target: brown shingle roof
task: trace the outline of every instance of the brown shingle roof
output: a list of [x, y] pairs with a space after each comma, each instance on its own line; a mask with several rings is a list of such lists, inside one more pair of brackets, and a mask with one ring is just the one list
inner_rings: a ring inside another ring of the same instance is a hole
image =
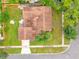
[[44, 6], [41, 6], [37, 7], [24, 7], [23, 12], [24, 23], [20, 26], [19, 27], [19, 31], [18, 29], [19, 34], [18, 32], [19, 38], [20, 39], [34, 39], [37, 34], [41, 33], [41, 31], [51, 31], [52, 27], [52, 15], [51, 8], [49, 7]]

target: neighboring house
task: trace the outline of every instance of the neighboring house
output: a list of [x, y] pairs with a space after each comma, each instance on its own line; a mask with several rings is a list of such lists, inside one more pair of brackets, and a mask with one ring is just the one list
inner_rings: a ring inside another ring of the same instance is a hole
[[28, 1], [31, 3], [34, 3], [39, 1], [37, 0], [25, 0]]
[[23, 17], [24, 21], [23, 24], [20, 24], [18, 30], [18, 36], [20, 40], [24, 40], [28, 39], [32, 40], [36, 38], [34, 37], [40, 33], [42, 32], [40, 31], [51, 31], [52, 29], [52, 12], [50, 7], [42, 6], [37, 7], [33, 6], [31, 7], [24, 7], [22, 11], [23, 13]]

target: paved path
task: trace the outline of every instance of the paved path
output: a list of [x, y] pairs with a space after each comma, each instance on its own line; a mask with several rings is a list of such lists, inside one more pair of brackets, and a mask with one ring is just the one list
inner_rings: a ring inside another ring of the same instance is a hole
[[[72, 44], [70, 48], [66, 53], [55, 55], [11, 55], [6, 59], [79, 59], [79, 35], [76, 40], [74, 41], [76, 42], [72, 42]], [[78, 31], [79, 31], [79, 30], [78, 29]]]
[[47, 47], [49, 48], [50, 47], [70, 47], [70, 45], [62, 45], [64, 46], [60, 45], [49, 45], [51, 46], [47, 45], [40, 45], [32, 46], [34, 45], [30, 46], [0, 46], [0, 48], [24, 48], [22, 47], [31, 48], [39, 48], [44, 47], [42, 48]]
[[31, 54], [31, 51], [29, 45], [30, 47], [30, 40], [28, 39], [26, 40], [21, 40], [22, 44], [21, 54]]

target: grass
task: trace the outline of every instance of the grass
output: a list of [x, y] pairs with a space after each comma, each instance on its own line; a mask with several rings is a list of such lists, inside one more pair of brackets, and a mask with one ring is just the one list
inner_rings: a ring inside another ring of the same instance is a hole
[[7, 6], [8, 12], [9, 12], [10, 20], [12, 20], [16, 21], [15, 22], [15, 24], [10, 24], [10, 22], [11, 21], [7, 22], [6, 23], [8, 29], [6, 33], [7, 34], [4, 41], [4, 45], [7, 46], [16, 45], [14, 46], [19, 45], [21, 45], [21, 43], [19, 39], [18, 38], [18, 30], [19, 22], [18, 22], [20, 19], [21, 15], [21, 11], [15, 6]]
[[20, 54], [21, 52], [21, 48], [9, 48], [5, 50], [8, 54]]
[[52, 38], [51, 36], [46, 42], [41, 43], [35, 40], [30, 42], [30, 45], [56, 45], [54, 44], [58, 45], [56, 44], [61, 44], [62, 40], [62, 29], [61, 25], [62, 27], [61, 18], [61, 14], [55, 13], [57, 12], [53, 10], [52, 23], [52, 27], [53, 25], [54, 30], [52, 34]]
[[62, 52], [67, 48], [62, 47], [64, 48], [61, 47], [59, 48], [31, 48], [31, 52], [34, 53], [58, 53]]
[[13, 4], [19, 4], [19, 0], [7, 0], [8, 3]]
[[0, 3], [2, 3], [2, 0], [0, 0]]
[[65, 46], [66, 44], [70, 44], [70, 39], [68, 39], [64, 38], [64, 42]]

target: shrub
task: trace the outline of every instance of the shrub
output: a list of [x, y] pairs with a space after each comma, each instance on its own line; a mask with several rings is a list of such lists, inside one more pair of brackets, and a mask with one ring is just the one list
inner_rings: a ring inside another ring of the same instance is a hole
[[47, 32], [43, 32], [36, 36], [35, 39], [40, 42], [42, 42], [46, 41], [50, 38], [51, 32], [45, 31]]
[[74, 27], [68, 25], [68, 27], [67, 25], [64, 29], [65, 38], [70, 39], [75, 39], [77, 35], [77, 33]]
[[9, 11], [7, 9], [6, 7], [6, 9], [2, 14], [3, 23], [4, 22], [6, 22], [10, 20]]

